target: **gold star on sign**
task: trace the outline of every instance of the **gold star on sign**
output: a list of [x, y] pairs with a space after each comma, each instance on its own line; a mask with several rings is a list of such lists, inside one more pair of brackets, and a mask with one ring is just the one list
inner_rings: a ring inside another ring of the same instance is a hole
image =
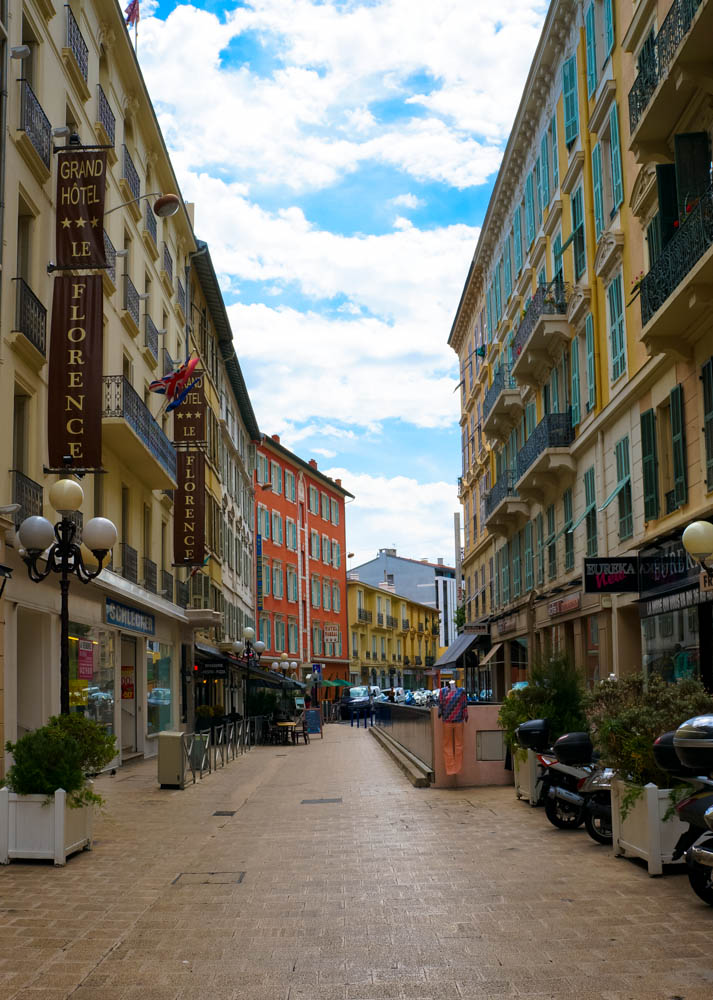
[[196, 412], [195, 414], [194, 412], [194, 417], [199, 420], [201, 415], [200, 412]]
[[92, 228], [96, 228], [97, 227], [99, 223], [99, 218], [95, 217], [91, 219], [91, 223]]
[[79, 228], [84, 228], [85, 224], [86, 224], [86, 220], [82, 218], [79, 218], [75, 220], [75, 225]]
[[67, 218], [65, 218], [62, 222], [63, 229], [64, 228], [70, 228], [71, 226], [71, 220]]

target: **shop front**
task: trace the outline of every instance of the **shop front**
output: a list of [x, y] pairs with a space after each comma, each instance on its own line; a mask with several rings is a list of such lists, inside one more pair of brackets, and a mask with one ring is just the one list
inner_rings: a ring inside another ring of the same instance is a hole
[[533, 652], [533, 659], [543, 659], [550, 656], [566, 655], [583, 671], [587, 687], [591, 688], [603, 679], [607, 678], [612, 669], [612, 654], [611, 645], [612, 597], [582, 590], [575, 590], [555, 595], [550, 595], [549, 599], [535, 604], [535, 630], [537, 647]]

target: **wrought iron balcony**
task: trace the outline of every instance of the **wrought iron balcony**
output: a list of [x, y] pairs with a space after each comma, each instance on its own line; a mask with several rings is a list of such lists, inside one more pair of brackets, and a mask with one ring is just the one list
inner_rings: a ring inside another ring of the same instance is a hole
[[46, 357], [46, 309], [24, 280], [16, 277], [16, 302], [15, 329], [23, 334], [27, 339], [42, 355]]
[[420, 622], [419, 622], [417, 626], [417, 630], [419, 633], [423, 633], [425, 631], [424, 624]]
[[29, 83], [24, 79], [20, 79], [21, 93], [20, 130], [25, 132], [35, 150], [45, 166], [49, 171], [51, 158], [52, 140], [52, 127]]
[[185, 315], [187, 314], [186, 297], [186, 292], [183, 284], [179, 277], [177, 280], [177, 301], [179, 306]]
[[386, 615], [386, 623], [387, 627], [392, 628], [396, 628], [398, 624], [397, 619], [390, 615]]
[[414, 665], [419, 666], [423, 665], [422, 664], [422, 658], [419, 654], [414, 657]]
[[383, 626], [384, 624], [384, 614], [382, 613], [377, 613], [377, 624]]
[[112, 146], [115, 141], [115, 117], [112, 111], [108, 100], [100, 84], [97, 84], [97, 107], [96, 120], [102, 127]]
[[161, 570], [161, 596], [164, 596], [168, 600], [172, 602], [174, 599], [174, 579], [172, 574], [165, 570]]
[[484, 420], [487, 418], [501, 393], [506, 389], [510, 389], [517, 390], [517, 384], [515, 380], [511, 375], [509, 366], [503, 365], [494, 376], [492, 384], [486, 393], [483, 402], [482, 415]]
[[401, 623], [401, 627], [403, 631], [408, 631], [410, 628], [410, 624], [408, 619], [402, 619]]
[[149, 314], [147, 312], [144, 317], [145, 323], [145, 346], [156, 360], [158, 360], [159, 350], [159, 333]]
[[157, 564], [145, 556], [143, 562], [143, 584], [144, 588], [152, 593], [157, 593]]
[[112, 284], [116, 285], [116, 250], [105, 229], [103, 232], [105, 252], [107, 265], [106, 272], [111, 280]]
[[71, 52], [75, 59], [80, 72], [85, 82], [88, 80], [88, 47], [79, 28], [78, 24], [69, 5], [65, 5], [66, 17], [66, 46]]
[[520, 497], [518, 490], [515, 485], [516, 479], [516, 473], [513, 469], [503, 472], [493, 487], [485, 496], [485, 520], [488, 530], [505, 536], [509, 536], [526, 522], [529, 517], [529, 507]]
[[43, 487], [18, 470], [12, 470], [12, 502], [20, 505], [20, 509], [14, 515], [16, 528], [29, 516], [43, 516]]
[[176, 603], [179, 607], [186, 608], [188, 607], [189, 599], [189, 586], [187, 582], [176, 580]]
[[[686, 277], [713, 246], [713, 188], [709, 188], [692, 207], [674, 235], [661, 252], [655, 263], [641, 282], [640, 291], [642, 326], [646, 325], [683, 282]], [[681, 319], [679, 314], [671, 315], [670, 330], [665, 331], [666, 335], [678, 335]], [[710, 275], [703, 279], [710, 284]]]
[[158, 246], [157, 235], [157, 219], [152, 207], [148, 200], [145, 202], [144, 221], [144, 226], [145, 230], [152, 238], [155, 245]]
[[121, 564], [121, 575], [126, 579], [134, 583], [138, 583], [138, 555], [136, 550], [126, 543], [122, 542], [119, 545]]
[[[143, 401], [123, 375], [103, 376], [104, 396], [103, 417], [107, 420], [120, 417], [118, 424], [105, 424], [103, 428], [104, 439], [112, 447], [120, 451], [139, 473], [144, 475], [154, 488], [172, 488], [176, 479], [176, 454], [172, 444]], [[149, 463], [145, 460], [148, 454], [154, 461]], [[131, 430], [130, 434], [123, 433], [123, 427]]]
[[532, 465], [547, 449], [556, 448], [568, 448], [574, 439], [574, 434], [571, 422], [571, 414], [568, 412], [547, 414], [537, 425], [523, 447], [517, 454], [517, 476], [519, 480]]
[[166, 348], [162, 348], [162, 372], [163, 376], [172, 373], [174, 369], [174, 362], [169, 352]]
[[373, 618], [372, 612], [367, 610], [363, 608], [357, 608], [357, 619], [359, 622], [370, 623], [372, 622]]
[[561, 494], [564, 489], [573, 482], [576, 463], [569, 449], [574, 439], [574, 433], [571, 423], [571, 411], [563, 413], [548, 414], [538, 424], [517, 456], [517, 489], [520, 497], [527, 501], [543, 503]]
[[[484, 397], [482, 418], [480, 428], [487, 439], [505, 440], [512, 429], [521, 417], [523, 406], [520, 391], [508, 365], [503, 365], [494, 376], [493, 382]], [[471, 437], [471, 454], [475, 462], [475, 451], [473, 439]]]
[[140, 303], [139, 294], [128, 274], [124, 274], [124, 286], [123, 307], [129, 315], [138, 329], [140, 321]]
[[426, 656], [425, 659], [425, 666], [427, 667], [431, 667], [433, 666], [435, 662], [435, 658], [432, 656]]
[[411, 665], [410, 664], [411, 662], [409, 657], [408, 656], [404, 656], [403, 662], [405, 666]]
[[172, 284], [173, 280], [173, 260], [168, 246], [164, 241], [163, 248], [163, 269], [167, 276], [170, 283]]
[[567, 307], [567, 287], [559, 278], [547, 284], [539, 286], [526, 311], [519, 325], [513, 341], [512, 348], [514, 361], [513, 370], [516, 375], [517, 362], [527, 345], [540, 318], [544, 316], [565, 316]]
[[433, 625], [431, 629], [431, 634], [437, 638], [440, 634], [440, 629], [438, 625]]
[[132, 197], [136, 199], [140, 199], [140, 179], [128, 149], [125, 144], [122, 147], [123, 152], [122, 169], [122, 178], [126, 183], [130, 192]]

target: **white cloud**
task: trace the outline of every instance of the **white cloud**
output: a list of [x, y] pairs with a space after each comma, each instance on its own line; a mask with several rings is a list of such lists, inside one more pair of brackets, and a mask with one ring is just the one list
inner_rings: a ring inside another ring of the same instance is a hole
[[329, 449], [313, 447], [311, 450], [313, 453], [321, 456], [327, 458], [332, 458], [336, 457], [337, 452]]
[[410, 209], [416, 209], [422, 207], [427, 203], [424, 200], [413, 194], [409, 193], [404, 193], [391, 199], [391, 204], [397, 207], [402, 207]]

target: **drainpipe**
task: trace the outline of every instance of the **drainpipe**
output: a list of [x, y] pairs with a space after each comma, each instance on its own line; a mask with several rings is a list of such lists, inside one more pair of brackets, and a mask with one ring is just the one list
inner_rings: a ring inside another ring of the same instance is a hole
[[[8, 91], [7, 87], [8, 71], [7, 67], [8, 49], [7, 39], [5, 36], [0, 44], [0, 279], [3, 275], [4, 218], [5, 214], [5, 185], [7, 134], [7, 113]], [[7, 25], [7, 2], [4, 0], [1, 7], [3, 24]], [[2, 291], [3, 281], [0, 280], [0, 315], [2, 315]]]

